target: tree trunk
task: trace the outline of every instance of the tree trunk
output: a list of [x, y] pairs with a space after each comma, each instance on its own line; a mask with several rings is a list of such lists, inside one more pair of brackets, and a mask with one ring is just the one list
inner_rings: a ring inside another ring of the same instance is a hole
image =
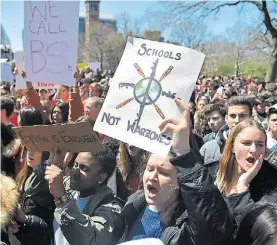
[[239, 60], [239, 56], [237, 53], [236, 57], [235, 70], [235, 76], [238, 77], [240, 72]]
[[271, 82], [275, 82], [276, 77], [277, 73], [277, 37], [272, 39], [272, 52], [270, 56], [268, 67], [265, 80], [266, 83]]

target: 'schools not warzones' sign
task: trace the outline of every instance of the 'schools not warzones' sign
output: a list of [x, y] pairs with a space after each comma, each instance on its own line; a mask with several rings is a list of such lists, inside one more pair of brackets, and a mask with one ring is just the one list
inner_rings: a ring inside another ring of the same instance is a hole
[[108, 94], [95, 124], [94, 130], [127, 143], [160, 155], [167, 155], [171, 146], [171, 135], [161, 135], [158, 126], [164, 118], [173, 117], [179, 117], [180, 113], [174, 101], [176, 96], [185, 101], [189, 100], [205, 58], [204, 54], [191, 49], [175, 45], [145, 40], [137, 38], [129, 37], [126, 45], [125, 50], [115, 74]]

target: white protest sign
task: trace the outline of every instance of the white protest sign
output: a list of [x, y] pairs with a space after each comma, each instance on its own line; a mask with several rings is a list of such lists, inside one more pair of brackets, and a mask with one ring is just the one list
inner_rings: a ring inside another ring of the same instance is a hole
[[[21, 74], [24, 69], [24, 55], [23, 51], [18, 51], [16, 52], [15, 53], [15, 63], [17, 70], [18, 71], [15, 80], [16, 78], [16, 88], [19, 89], [26, 89], [26, 81], [28, 80], [28, 76], [24, 79], [21, 75]], [[44, 82], [32, 82], [34, 88], [37, 89], [51, 89], [61, 87], [58, 85], [56, 85], [52, 83]]]
[[188, 103], [189, 100], [205, 58], [204, 54], [191, 49], [175, 45], [157, 42], [136, 38], [129, 37], [125, 49], [124, 53], [112, 81], [110, 89], [95, 124], [94, 130], [101, 133], [145, 150], [161, 155], [165, 155], [169, 152], [171, 144], [171, 140], [170, 136], [162, 136], [158, 127], [164, 118], [173, 117], [179, 117], [180, 113], [174, 101], [175, 95]]
[[12, 70], [10, 65], [9, 62], [2, 62], [0, 63], [1, 65], [1, 81], [11, 82], [15, 81], [13, 79]]
[[101, 70], [101, 63], [99, 62], [88, 62], [88, 67], [92, 69], [95, 74], [97, 70], [97, 69]]
[[78, 39], [79, 17], [79, 1], [24, 1], [24, 47], [25, 71], [28, 76], [28, 80], [33, 82], [40, 81], [48, 81], [55, 84], [62, 85], [66, 85], [70, 86], [75, 84], [74, 75], [76, 69], [77, 59]]

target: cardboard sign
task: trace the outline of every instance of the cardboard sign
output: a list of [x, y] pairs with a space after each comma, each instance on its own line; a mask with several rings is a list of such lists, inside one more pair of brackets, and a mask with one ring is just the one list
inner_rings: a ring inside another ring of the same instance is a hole
[[11, 67], [9, 63], [10, 62], [2, 62], [0, 63], [1, 65], [1, 81], [12, 82], [14, 81], [13, 78]]
[[75, 84], [74, 75], [76, 69], [77, 59], [78, 39], [79, 17], [79, 1], [24, 1], [24, 47], [25, 69], [29, 81], [33, 82], [42, 81], [47, 81], [54, 84], [71, 86]]
[[104, 147], [101, 144], [96, 134], [93, 130], [92, 125], [88, 122], [70, 123], [70, 124], [37, 126], [25, 127], [17, 127], [13, 128], [17, 136], [21, 139], [22, 143], [27, 149], [40, 152], [45, 151], [53, 151], [57, 147], [63, 152], [99, 152], [104, 151]]
[[[15, 80], [16, 78], [16, 88], [21, 89], [26, 89], [26, 81], [28, 80], [28, 76], [24, 79], [21, 75], [21, 74], [24, 69], [24, 55], [23, 51], [19, 51], [15, 52], [15, 64], [18, 71]], [[44, 82], [33, 82], [33, 87], [36, 89], [52, 89], [60, 87], [59, 85], [56, 85], [52, 83]]]
[[180, 112], [173, 99], [177, 96], [187, 103], [189, 100], [192, 92], [196, 85], [195, 84], [204, 61], [205, 55], [197, 51], [187, 48], [175, 45], [151, 41], [129, 37], [122, 58], [114, 76], [107, 96], [94, 126], [94, 130], [132, 145], [159, 155], [167, 155], [171, 146], [171, 135], [161, 135], [158, 127], [163, 119], [171, 117], [180, 117]]
[[101, 63], [99, 62], [89, 62], [88, 64], [88, 68], [89, 66], [96, 75], [97, 69], [100, 71], [101, 69]]

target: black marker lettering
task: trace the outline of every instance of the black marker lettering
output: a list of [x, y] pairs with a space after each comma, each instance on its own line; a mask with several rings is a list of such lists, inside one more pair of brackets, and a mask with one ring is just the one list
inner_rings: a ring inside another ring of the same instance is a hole
[[175, 60], [180, 60], [181, 58], [181, 53], [177, 53], [176, 56]]
[[63, 141], [65, 143], [69, 143], [70, 141], [70, 139], [67, 139], [70, 137], [66, 136], [63, 135], [64, 131], [60, 131], [62, 132], [58, 132], [58, 133]]
[[141, 47], [142, 48], [144, 52], [140, 53], [141, 50], [139, 48], [138, 53], [138, 54], [142, 56], [143, 55], [146, 53], [147, 49], [146, 48], [146, 44], [142, 44]]
[[150, 47], [147, 51], [147, 55], [150, 56], [150, 53], [152, 49]]
[[136, 123], [134, 122], [132, 125], [131, 123], [128, 119], [127, 132], [131, 130], [132, 133], [134, 133]]
[[162, 57], [164, 52], [163, 50], [160, 50], [158, 54], [159, 57]]
[[169, 52], [167, 50], [164, 54], [164, 57], [167, 58], [169, 57]]

